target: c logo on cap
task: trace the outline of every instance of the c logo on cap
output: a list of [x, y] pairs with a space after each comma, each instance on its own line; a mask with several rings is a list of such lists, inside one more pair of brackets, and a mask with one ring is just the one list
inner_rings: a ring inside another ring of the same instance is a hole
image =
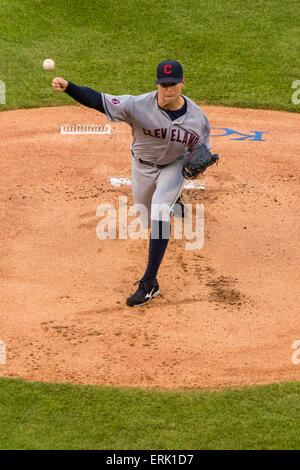
[[[165, 65], [164, 68], [164, 72], [165, 74], [169, 74], [172, 73], [172, 66], [170, 65]], [[168, 71], [167, 68], [171, 69]]]

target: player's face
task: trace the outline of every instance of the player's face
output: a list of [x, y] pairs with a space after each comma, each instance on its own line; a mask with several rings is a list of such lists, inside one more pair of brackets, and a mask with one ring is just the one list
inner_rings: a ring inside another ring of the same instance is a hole
[[168, 105], [178, 102], [179, 98], [180, 98], [181, 92], [185, 82], [184, 78], [183, 81], [178, 83], [172, 83], [164, 82], [166, 83], [157, 84], [159, 97], [159, 101], [164, 103]]

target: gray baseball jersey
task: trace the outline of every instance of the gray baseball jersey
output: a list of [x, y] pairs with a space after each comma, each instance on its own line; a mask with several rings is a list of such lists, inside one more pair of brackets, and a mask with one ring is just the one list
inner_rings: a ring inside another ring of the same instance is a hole
[[131, 126], [133, 135], [132, 150], [134, 155], [150, 162], [158, 164], [165, 164], [173, 162], [189, 148], [205, 143], [210, 150], [209, 136], [210, 130], [210, 126], [207, 118], [200, 108], [191, 100], [184, 96], [187, 103], [187, 109], [185, 114], [174, 121], [171, 120], [166, 112], [158, 106], [157, 97], [157, 91], [136, 96], [130, 95], [115, 96], [102, 93], [103, 105], [108, 119], [115, 122], [122, 121], [126, 122]]
[[[115, 122], [123, 121], [131, 125], [133, 140], [131, 147], [132, 153], [132, 187], [135, 204], [145, 208], [145, 212], [139, 209], [142, 226], [151, 227], [151, 220], [160, 220], [169, 221], [173, 207], [181, 193], [184, 181], [181, 171], [185, 153], [191, 148], [204, 143], [210, 149], [209, 135], [210, 131], [210, 126], [207, 118], [200, 108], [191, 100], [184, 96], [187, 104], [186, 114], [172, 121], [166, 112], [158, 106], [157, 97], [158, 91], [137, 96], [129, 95], [116, 96], [102, 93], [103, 105], [108, 119]], [[166, 165], [162, 168], [152, 167], [141, 163], [139, 159], [160, 165]]]

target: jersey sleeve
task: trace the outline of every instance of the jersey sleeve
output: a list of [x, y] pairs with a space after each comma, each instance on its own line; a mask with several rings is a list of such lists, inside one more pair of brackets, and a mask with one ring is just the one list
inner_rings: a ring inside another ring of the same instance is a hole
[[211, 127], [210, 129], [210, 124], [206, 116], [204, 116], [205, 120], [204, 118], [205, 121], [203, 129], [203, 142], [209, 150], [211, 149], [210, 140], [210, 133]]
[[123, 95], [117, 96], [103, 93], [102, 96], [103, 106], [107, 117], [110, 121], [117, 122], [124, 121], [130, 124], [133, 116], [134, 100], [134, 95]]
[[78, 86], [71, 82], [68, 82], [68, 85], [65, 91], [65, 93], [80, 103], [88, 107], [93, 108], [103, 113], [105, 113], [103, 106], [102, 93], [98, 92], [92, 88]]
[[203, 114], [202, 118], [201, 127], [200, 137], [198, 143], [192, 148], [196, 148], [199, 147], [203, 144], [205, 144], [209, 151], [210, 149], [211, 151], [210, 138], [210, 124], [207, 117]]

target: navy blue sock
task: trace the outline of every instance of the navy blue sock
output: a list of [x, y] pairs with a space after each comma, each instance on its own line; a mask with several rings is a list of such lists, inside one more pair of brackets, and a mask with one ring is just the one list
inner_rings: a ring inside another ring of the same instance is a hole
[[149, 244], [149, 249], [148, 264], [146, 270], [142, 279], [151, 281], [156, 279], [159, 268], [162, 261], [169, 241], [170, 235], [170, 227], [171, 227], [169, 222], [158, 221], [154, 220], [152, 223], [152, 227], [150, 239]]

